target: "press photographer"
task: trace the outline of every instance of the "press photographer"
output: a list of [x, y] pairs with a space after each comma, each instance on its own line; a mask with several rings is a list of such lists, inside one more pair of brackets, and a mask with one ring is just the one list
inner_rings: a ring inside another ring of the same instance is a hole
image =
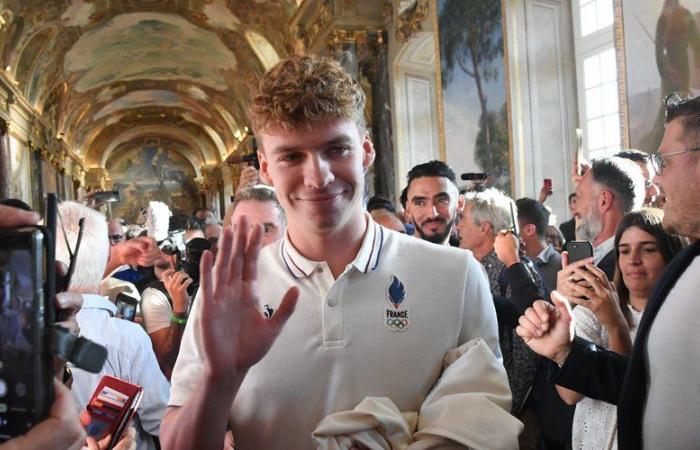
[[153, 346], [161, 371], [169, 379], [180, 349], [180, 345], [192, 302], [199, 284], [199, 264], [203, 252], [211, 248], [210, 242], [203, 238], [196, 237], [185, 243], [185, 233], [180, 223], [176, 220], [170, 220], [170, 211], [167, 206], [159, 202], [150, 202], [147, 222], [149, 232], [158, 242], [161, 252], [154, 266], [156, 279], [143, 290], [141, 308], [147, 333], [152, 340]]

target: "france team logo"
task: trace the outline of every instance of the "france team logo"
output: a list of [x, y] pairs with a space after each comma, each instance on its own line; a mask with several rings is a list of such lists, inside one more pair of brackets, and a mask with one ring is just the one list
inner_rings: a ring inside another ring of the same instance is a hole
[[387, 298], [393, 307], [393, 309], [389, 307], [385, 308], [384, 319], [384, 326], [393, 331], [403, 331], [409, 326], [409, 313], [408, 308], [401, 308], [406, 296], [406, 290], [404, 284], [394, 274], [387, 288]]

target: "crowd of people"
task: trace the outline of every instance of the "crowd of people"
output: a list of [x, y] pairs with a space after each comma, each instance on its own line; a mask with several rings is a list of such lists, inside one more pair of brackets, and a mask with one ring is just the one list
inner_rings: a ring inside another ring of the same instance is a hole
[[[86, 440], [77, 410], [84, 408], [104, 374], [143, 386], [144, 395], [130, 429], [116, 447], [122, 449], [386, 449], [581, 449], [694, 448], [700, 440], [694, 417], [700, 403], [695, 380], [700, 379], [692, 321], [700, 312], [693, 299], [698, 290], [700, 221], [700, 97], [667, 102], [667, 129], [657, 155], [630, 150], [589, 162], [576, 161], [572, 170], [571, 218], [558, 225], [547, 203], [552, 188], [545, 184], [536, 197], [514, 199], [482, 179], [460, 190], [454, 170], [442, 161], [431, 161], [411, 167], [398, 205], [382, 197], [365, 198], [365, 175], [376, 154], [364, 122], [364, 95], [360, 86], [336, 63], [326, 58], [308, 56], [287, 58], [264, 75], [252, 97], [250, 121], [260, 143], [259, 170], [248, 166], [221, 222], [206, 208], [170, 216], [167, 240], [152, 235], [147, 224], [130, 224], [77, 201], [60, 203], [56, 259], [69, 265], [79, 233], [83, 235], [71, 283], [55, 302], [74, 313], [72, 329], [107, 349], [107, 360], [99, 374], [73, 367], [70, 391], [56, 381], [56, 399], [50, 417], [22, 437], [0, 444], [0, 448], [103, 448], [104, 444]], [[0, 207], [0, 227], [36, 224], [39, 217], [12, 202]], [[565, 242], [589, 241], [591, 257], [571, 261]], [[174, 237], [182, 237], [182, 247], [172, 251]], [[53, 433], [56, 439], [47, 447], [46, 433]]]

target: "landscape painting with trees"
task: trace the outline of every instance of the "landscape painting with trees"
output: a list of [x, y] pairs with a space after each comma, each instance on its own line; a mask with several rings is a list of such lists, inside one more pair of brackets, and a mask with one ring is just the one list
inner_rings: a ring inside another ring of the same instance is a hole
[[485, 172], [489, 174], [489, 184], [511, 193], [510, 161], [506, 83], [506, 69], [504, 63], [504, 40], [501, 5], [501, 0], [437, 0], [438, 30], [439, 39], [445, 146], [450, 160], [459, 161], [455, 170], [462, 172]]

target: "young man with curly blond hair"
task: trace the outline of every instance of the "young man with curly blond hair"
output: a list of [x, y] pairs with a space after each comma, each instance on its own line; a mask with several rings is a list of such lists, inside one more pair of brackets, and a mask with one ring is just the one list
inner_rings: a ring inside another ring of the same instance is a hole
[[496, 318], [485, 275], [469, 252], [432, 245], [380, 227], [363, 211], [364, 174], [374, 158], [374, 150], [363, 121], [364, 95], [359, 85], [333, 60], [312, 56], [296, 56], [281, 62], [263, 77], [254, 93], [249, 115], [260, 144], [260, 177], [275, 188], [288, 220], [285, 237], [261, 250], [261, 229], [250, 227], [245, 217], [224, 232], [215, 265], [208, 254], [203, 257], [200, 293], [195, 301], [173, 376], [170, 405], [161, 430], [164, 448], [220, 449], [228, 424], [238, 449], [381, 448], [515, 448], [521, 424], [508, 414], [511, 392], [499, 357]]

